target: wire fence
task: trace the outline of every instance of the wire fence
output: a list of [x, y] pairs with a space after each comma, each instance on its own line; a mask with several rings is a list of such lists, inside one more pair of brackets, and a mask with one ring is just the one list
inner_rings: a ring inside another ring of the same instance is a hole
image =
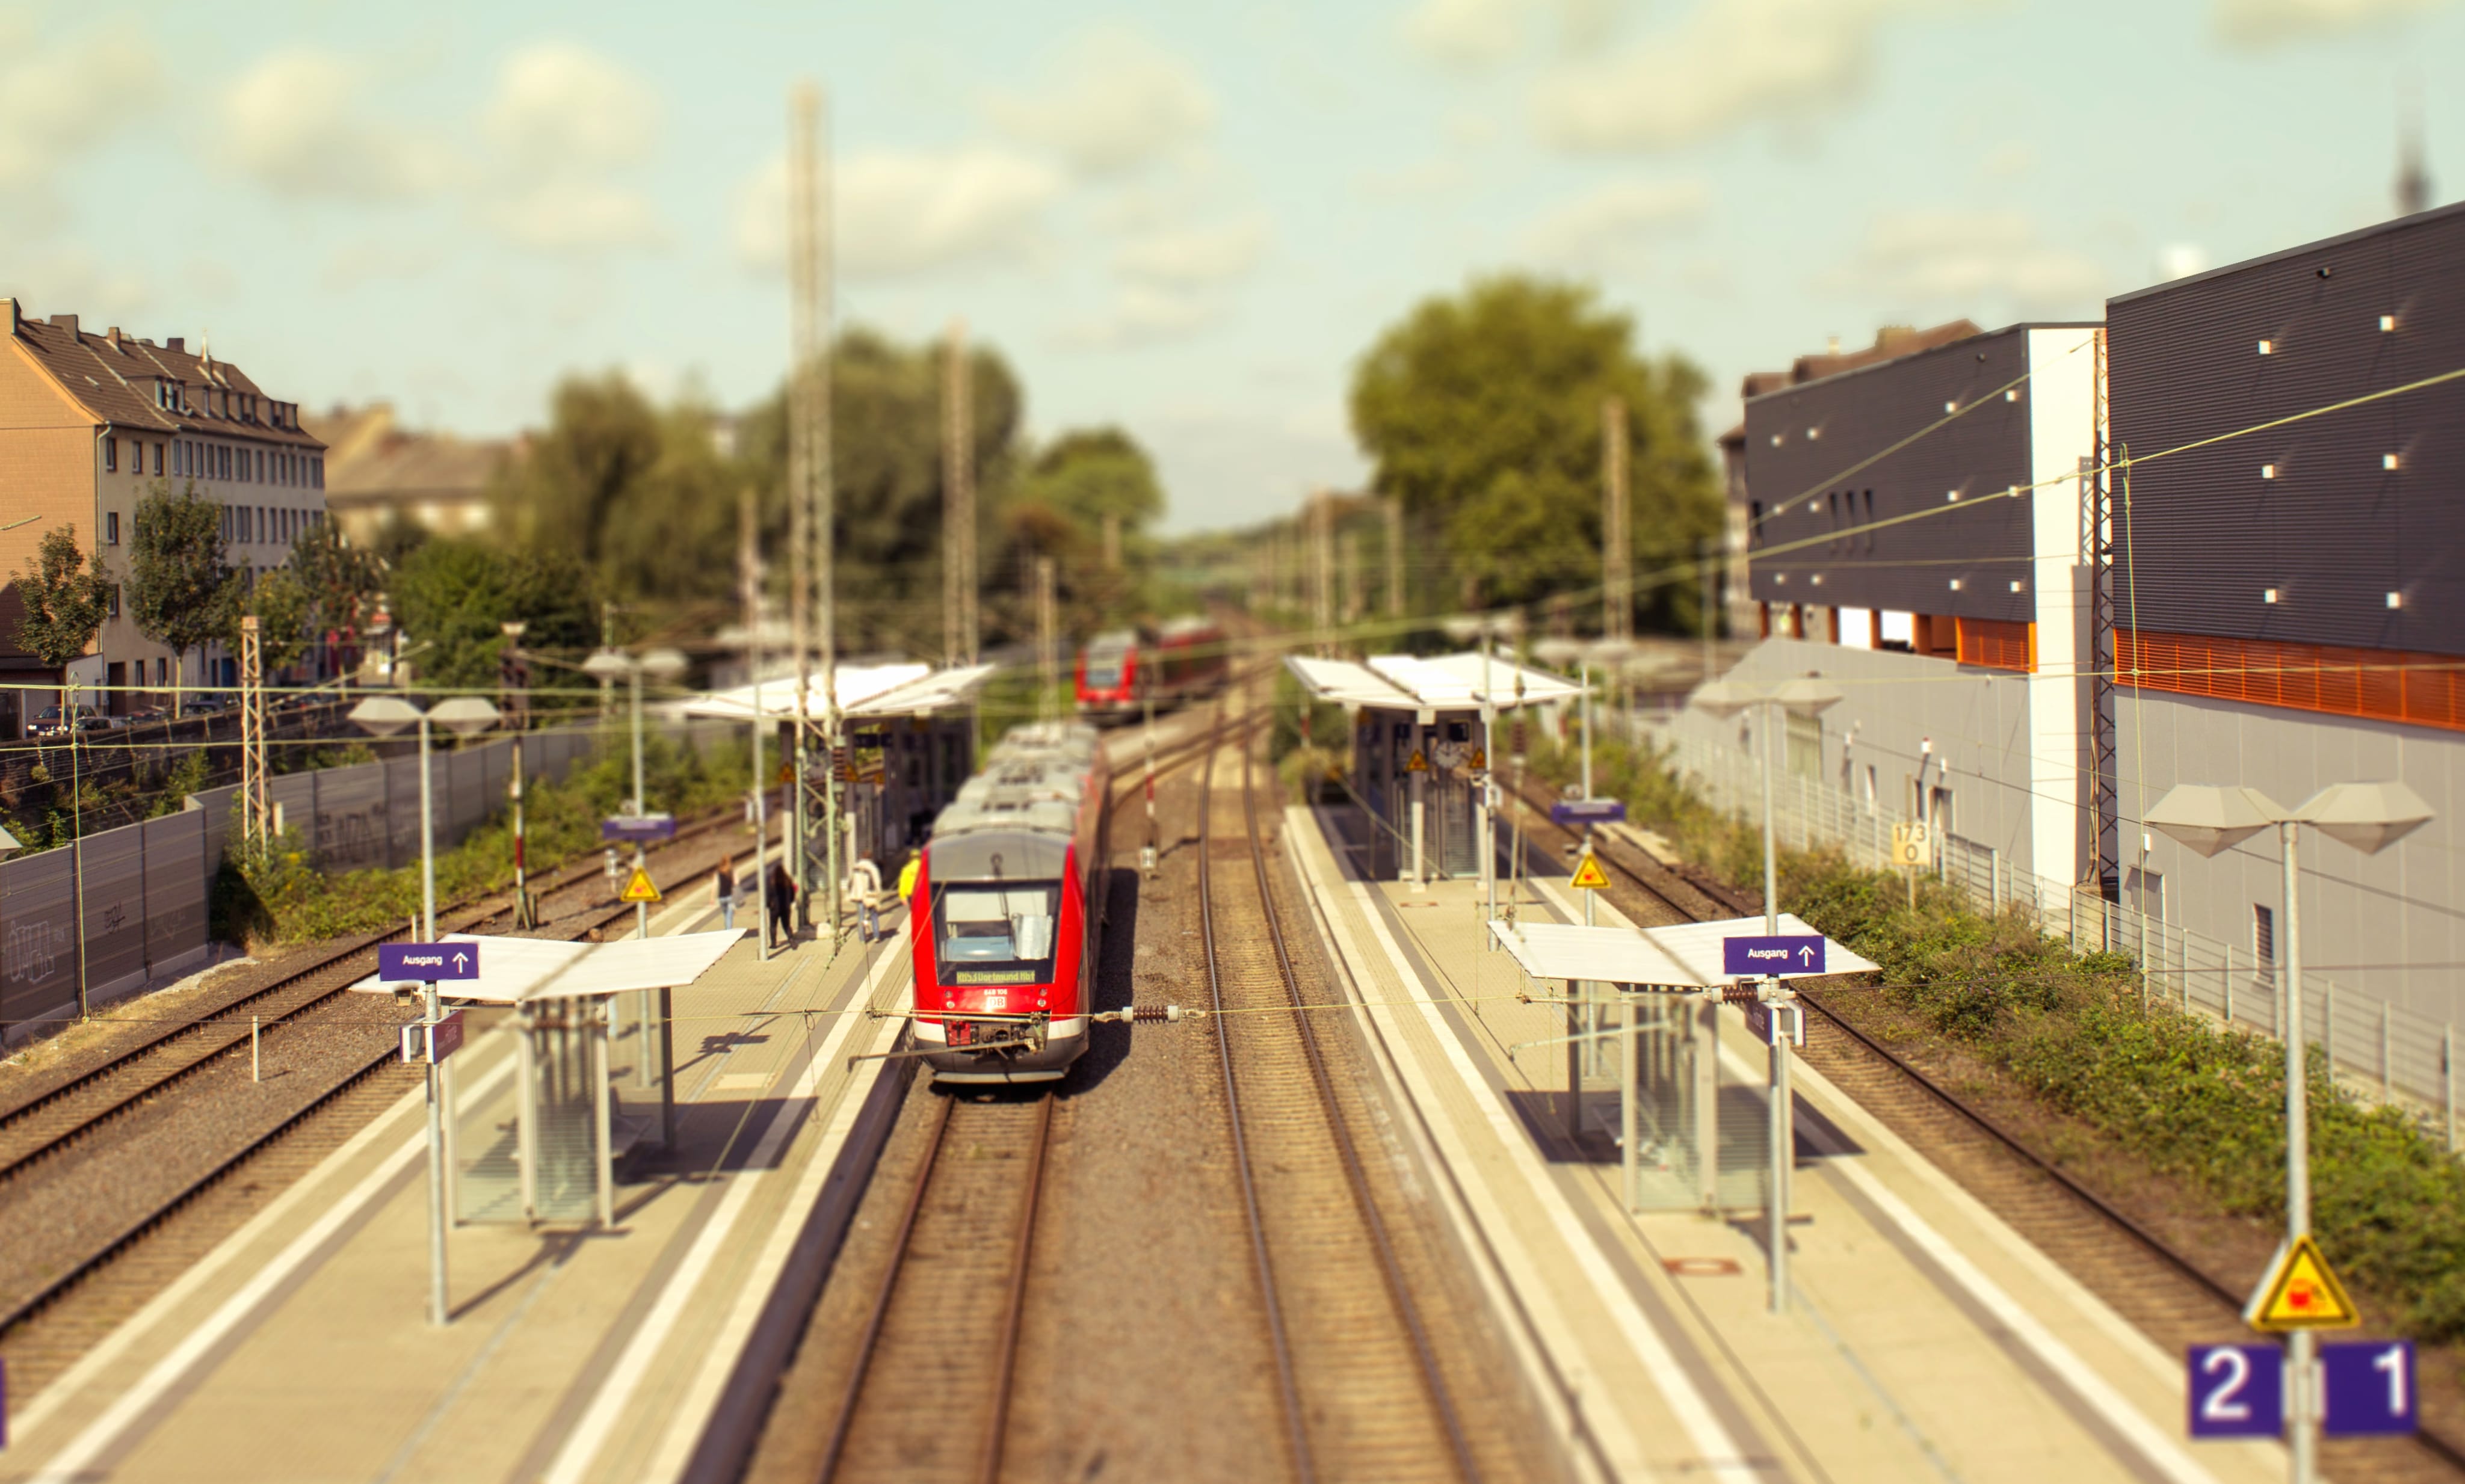
[[[2077, 951], [2119, 951], [2141, 966], [2149, 997], [2232, 1027], [2280, 1040], [2286, 1031], [2280, 970], [2253, 952], [2167, 922], [2077, 884], [2049, 881], [2015, 864], [1992, 846], [1943, 833], [1932, 869], [1935, 875], [1992, 910], [2022, 907]], [[2304, 1032], [2345, 1084], [2412, 1112], [2432, 1125], [2453, 1152], [2458, 1147], [2454, 1025], [2432, 1020], [2320, 974], [2306, 972], [2302, 978]], [[1895, 817], [1817, 778], [1784, 772], [1773, 783], [1773, 828], [1783, 847], [1838, 849], [1856, 867], [1889, 869]], [[1758, 756], [1676, 732], [1645, 716], [1630, 720], [1630, 737], [1667, 753], [1673, 768], [1715, 806], [1759, 818], [1762, 780]]]

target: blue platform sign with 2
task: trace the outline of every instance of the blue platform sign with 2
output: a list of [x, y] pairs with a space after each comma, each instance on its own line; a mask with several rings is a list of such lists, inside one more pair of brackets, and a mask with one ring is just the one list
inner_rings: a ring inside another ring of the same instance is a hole
[[2188, 1393], [2189, 1435], [2196, 1438], [2276, 1437], [2282, 1430], [2284, 1410], [2283, 1352], [2276, 1343], [2266, 1342], [2194, 1346], [2188, 1350]]
[[1724, 973], [1734, 978], [1784, 975], [1819, 975], [1825, 972], [1826, 939], [1819, 935], [1778, 935], [1724, 938]]
[[479, 976], [479, 944], [472, 942], [384, 944], [379, 945], [379, 979], [389, 983], [477, 980]]
[[2413, 1346], [2410, 1340], [2324, 1343], [2321, 1349], [2326, 1404], [2324, 1429], [2330, 1435], [2409, 1434], [2418, 1429]]

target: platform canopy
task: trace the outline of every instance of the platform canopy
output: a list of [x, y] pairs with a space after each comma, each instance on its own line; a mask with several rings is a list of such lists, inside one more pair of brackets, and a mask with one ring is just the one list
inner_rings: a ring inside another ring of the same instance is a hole
[[[922, 662], [881, 665], [839, 665], [834, 673], [839, 713], [849, 719], [931, 714], [971, 700], [996, 667], [982, 665], [938, 671]], [[797, 685], [791, 674], [692, 698], [675, 708], [689, 717], [749, 720], [759, 714], [773, 720], [791, 720], [796, 716]], [[816, 716], [822, 708], [821, 676], [818, 670], [809, 673], [808, 705]]]
[[[615, 941], [595, 944], [552, 940], [458, 934], [446, 935], [442, 941], [479, 945], [479, 977], [441, 983], [439, 988], [451, 1000], [502, 1005], [601, 996], [614, 993], [686, 986], [700, 979], [747, 933], [740, 929]], [[425, 981], [387, 982], [373, 975], [349, 986], [356, 992], [388, 993], [423, 988]]]
[[1484, 664], [1487, 670], [1486, 692], [1496, 709], [1567, 700], [1581, 696], [1580, 687], [1561, 676], [1521, 665], [1502, 655], [1484, 657], [1477, 651], [1442, 656], [1379, 655], [1363, 662], [1288, 656], [1285, 664], [1315, 698], [1350, 707], [1409, 711], [1475, 709], [1482, 704]]
[[[1492, 920], [1491, 932], [1527, 975], [1537, 978], [1693, 988], [1728, 985], [1738, 978], [1722, 971], [1724, 939], [1764, 935], [1764, 918], [1752, 918], [1647, 928]], [[1871, 971], [1879, 966], [1826, 938], [1826, 975]], [[1818, 936], [1796, 916], [1784, 913], [1778, 918], [1782, 934]]]

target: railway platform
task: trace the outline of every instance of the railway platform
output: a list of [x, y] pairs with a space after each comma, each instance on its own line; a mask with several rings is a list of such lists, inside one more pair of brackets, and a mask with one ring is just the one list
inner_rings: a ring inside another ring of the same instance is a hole
[[[903, 932], [870, 946], [805, 943], [762, 962], [750, 934], [698, 984], [674, 995], [677, 1147], [618, 1189], [615, 1225], [460, 1225], [449, 1238], [453, 1323], [429, 1325], [424, 1113], [417, 1093], [396, 1103], [37, 1395], [16, 1399], [0, 1481], [667, 1481], [733, 1472], [727, 1451], [808, 1304], [781, 1296], [816, 1282], [904, 1092], [906, 1062], [848, 1059], [890, 1048], [903, 1022], [861, 1011], [904, 1006], [909, 975]], [[464, 1106], [485, 1101], [511, 1118], [515, 1038], [496, 1028], [476, 1034], [456, 1058]], [[718, 927], [706, 884], [654, 920], [655, 934]], [[613, 1043], [611, 1073], [621, 1077], [637, 1031]]]
[[[1612, 1080], [1575, 1079], [1611, 1116], [1587, 1118], [1580, 1141], [1565, 1134], [1568, 1063], [1563, 1045], [1513, 1051], [1566, 1035], [1565, 1011], [1516, 998], [1524, 986], [1511, 958], [1488, 948], [1477, 883], [1449, 880], [1421, 887], [1369, 879], [1342, 864], [1350, 818], [1296, 808], [1281, 832], [1311, 902], [1311, 916], [1373, 1048], [1395, 1122], [1514, 1339], [1525, 1375], [1581, 1476], [1594, 1478], [1707, 1477], [1723, 1480], [2161, 1480], [2180, 1484], [2254, 1484], [2285, 1476], [2276, 1444], [2188, 1444], [2179, 1358], [2157, 1346], [1810, 1067], [1798, 1065], [1790, 1313], [1768, 1313], [1762, 1213], [1722, 1182], [1723, 1211], [1627, 1209], [1620, 1189]], [[1734, 1010], [1721, 1012], [1722, 1137], [1763, 1145], [1765, 1118], [1762, 1048]], [[1581, 921], [1582, 906], [1556, 882], [1525, 882], [1517, 907], [1525, 921]], [[1626, 921], [1604, 901], [1599, 921]]]

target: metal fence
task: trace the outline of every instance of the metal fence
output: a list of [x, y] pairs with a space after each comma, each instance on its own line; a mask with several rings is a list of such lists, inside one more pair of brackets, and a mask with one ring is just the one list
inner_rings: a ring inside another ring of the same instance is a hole
[[[185, 811], [86, 835], [73, 845], [0, 863], [0, 1045], [12, 1042], [78, 1013], [81, 943], [85, 1007], [91, 1008], [192, 969], [208, 957], [210, 892], [233, 823], [235, 786], [189, 796]], [[285, 775], [270, 780], [269, 796], [311, 847], [320, 869], [334, 872], [405, 866], [419, 859], [418, 759], [415, 753], [348, 766]], [[437, 848], [448, 848], [494, 816], [506, 801], [515, 739], [499, 739], [433, 756], [432, 801]], [[599, 728], [574, 728], [526, 734], [520, 739], [527, 781], [560, 781], [602, 743]], [[703, 752], [743, 730], [723, 722], [662, 724], [657, 731]]]
[[[2016, 866], [1988, 846], [1948, 834], [1941, 836], [1934, 873], [1995, 911], [2015, 905], [2033, 913], [2045, 930], [2061, 935], [2076, 950], [2122, 952], [2142, 967], [2150, 997], [2273, 1039], [2286, 1031], [2279, 970], [2250, 952], [2155, 919], [2079, 885], [2048, 881]], [[2407, 1103], [2435, 1124], [2451, 1150], [2457, 1148], [2456, 1030], [2316, 973], [2303, 975], [2303, 1013], [2308, 1043], [2320, 1047], [2343, 1082], [2391, 1102]], [[1774, 780], [1774, 831], [1783, 846], [1839, 848], [1854, 866], [1888, 868], [1893, 818], [1818, 779], [1785, 774]], [[1716, 806], [1756, 816], [1761, 805], [1761, 762], [1755, 755], [1685, 736], [1640, 718], [1632, 724], [1632, 738], [1669, 753], [1672, 766]]]

